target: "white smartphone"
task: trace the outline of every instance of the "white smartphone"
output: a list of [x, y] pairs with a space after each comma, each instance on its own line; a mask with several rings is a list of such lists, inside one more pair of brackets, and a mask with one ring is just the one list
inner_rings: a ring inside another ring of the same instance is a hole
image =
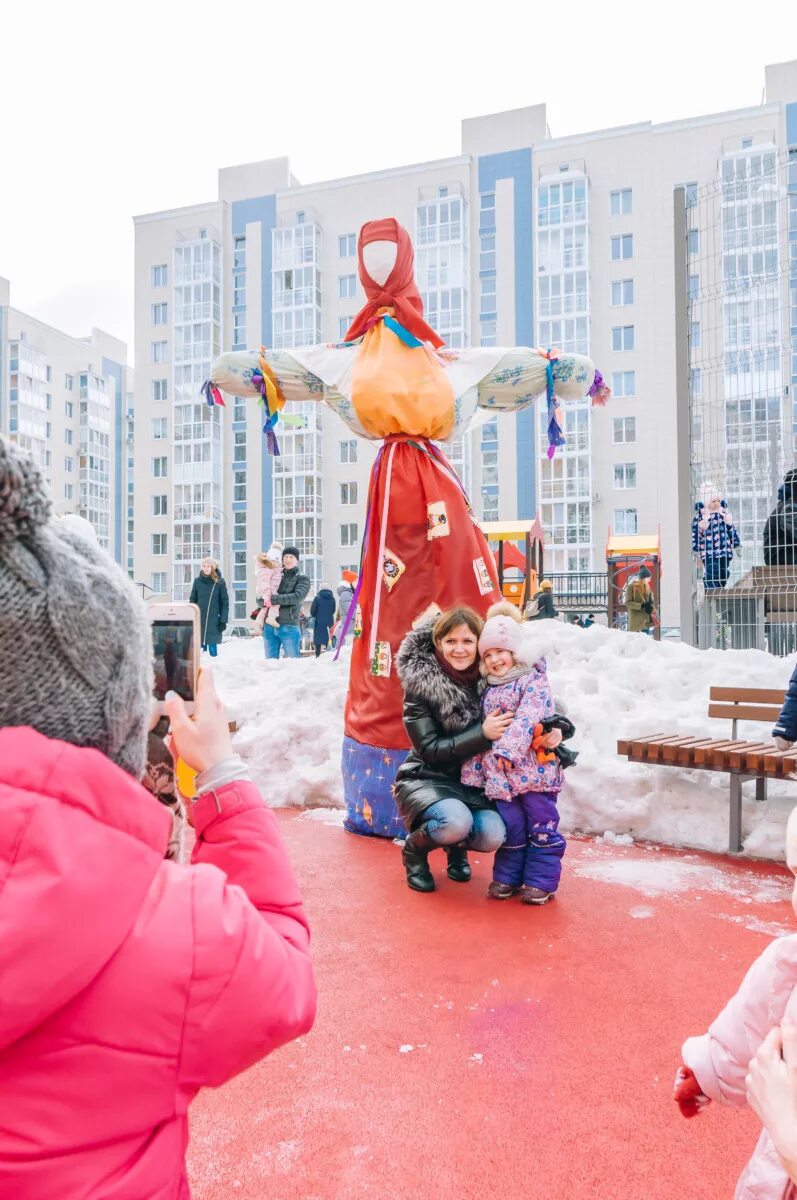
[[163, 713], [163, 702], [168, 691], [173, 691], [182, 697], [190, 714], [194, 711], [200, 652], [200, 609], [194, 604], [155, 603], [148, 606], [151, 625], [155, 681], [153, 691], [154, 697]]

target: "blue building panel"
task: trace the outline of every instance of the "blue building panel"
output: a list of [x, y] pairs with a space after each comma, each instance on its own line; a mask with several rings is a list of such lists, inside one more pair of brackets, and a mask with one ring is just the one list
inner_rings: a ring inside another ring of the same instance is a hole
[[791, 146], [797, 146], [797, 102], [786, 103], [786, 125], [787, 143]]
[[[272, 232], [277, 222], [277, 208], [276, 195], [271, 195], [232, 202], [232, 237], [245, 235], [247, 224], [260, 223], [261, 229], [261, 343], [268, 347], [273, 343], [272, 292]], [[262, 482], [261, 505], [262, 539], [271, 538], [273, 523], [272, 457], [268, 454], [265, 437], [263, 437], [261, 450], [262, 458]], [[233, 504], [234, 510], [241, 511], [248, 507], [244, 504], [237, 509]]]
[[[533, 283], [532, 167], [532, 148], [524, 148], [491, 155], [480, 156], [478, 160], [478, 181], [480, 194], [492, 192], [499, 180], [512, 179], [514, 183], [515, 311], [515, 345], [531, 347], [534, 343]], [[535, 415], [536, 407], [532, 407], [516, 415], [517, 477], [517, 519], [533, 519], [537, 510], [536, 476], [537, 472]]]

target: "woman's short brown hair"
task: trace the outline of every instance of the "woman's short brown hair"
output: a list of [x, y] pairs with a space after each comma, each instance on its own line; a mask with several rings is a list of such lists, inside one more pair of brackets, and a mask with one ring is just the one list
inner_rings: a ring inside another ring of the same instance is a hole
[[453, 607], [440, 614], [433, 625], [432, 634], [436, 646], [456, 628], [461, 625], [466, 625], [478, 640], [484, 625], [484, 619], [471, 607], [462, 605]]

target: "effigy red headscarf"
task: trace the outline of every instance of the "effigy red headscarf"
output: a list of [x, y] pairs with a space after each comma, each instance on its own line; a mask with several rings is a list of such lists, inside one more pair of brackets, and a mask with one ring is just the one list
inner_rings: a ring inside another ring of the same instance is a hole
[[[345, 341], [352, 341], [364, 334], [381, 307], [392, 307], [400, 324], [422, 342], [427, 340], [437, 349], [445, 343], [423, 319], [423, 304], [414, 279], [414, 253], [410, 236], [394, 217], [365, 223], [361, 229], [358, 244], [358, 260], [359, 276], [368, 300], [355, 318], [346, 335]], [[377, 284], [367, 273], [363, 258], [363, 247], [375, 241], [395, 242], [397, 249], [396, 262], [384, 286]]]

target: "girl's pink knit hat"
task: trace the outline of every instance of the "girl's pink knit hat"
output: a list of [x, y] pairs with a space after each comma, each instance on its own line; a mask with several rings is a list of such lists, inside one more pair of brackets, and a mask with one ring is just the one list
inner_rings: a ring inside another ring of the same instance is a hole
[[502, 601], [490, 607], [478, 644], [479, 653], [482, 657], [489, 649], [508, 650], [517, 662], [522, 656], [521, 650], [523, 639], [520, 613], [516, 606], [507, 601]]

